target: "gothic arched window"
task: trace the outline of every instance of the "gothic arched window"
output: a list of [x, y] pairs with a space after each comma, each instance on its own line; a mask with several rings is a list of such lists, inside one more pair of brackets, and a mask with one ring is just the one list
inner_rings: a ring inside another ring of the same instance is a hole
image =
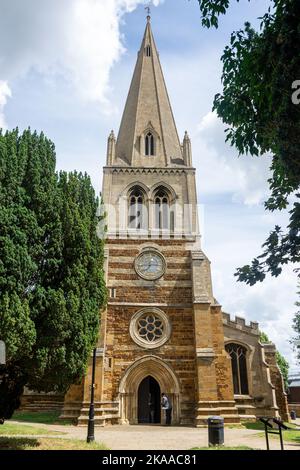
[[154, 197], [155, 217], [155, 228], [161, 230], [167, 230], [174, 231], [174, 213], [171, 209], [170, 204], [170, 198], [168, 193], [162, 186], [156, 190]]
[[234, 394], [239, 395], [248, 395], [249, 391], [248, 386], [247, 361], [247, 349], [239, 344], [230, 343], [226, 345], [225, 349], [231, 358], [232, 371]]
[[128, 224], [129, 228], [133, 229], [137, 229], [137, 230], [145, 228], [146, 222], [145, 199], [144, 192], [139, 187], [135, 187], [130, 190], [129, 196], [129, 209], [128, 213], [129, 215], [128, 220]]
[[145, 141], [145, 155], [148, 156], [154, 156], [155, 154], [155, 145], [153, 133], [149, 132], [146, 134]]

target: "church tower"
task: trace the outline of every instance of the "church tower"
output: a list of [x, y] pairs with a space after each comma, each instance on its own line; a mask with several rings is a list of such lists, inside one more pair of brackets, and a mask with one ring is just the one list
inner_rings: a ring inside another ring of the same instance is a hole
[[[173, 422], [179, 424], [200, 424], [221, 405], [228, 410], [230, 418], [238, 419], [234, 401], [231, 380], [230, 360], [224, 349], [221, 309], [213, 297], [209, 262], [201, 249], [198, 223], [195, 172], [192, 163], [191, 140], [186, 132], [181, 144], [178, 134], [148, 15], [147, 23], [123, 115], [117, 140], [112, 132], [108, 139], [107, 164], [104, 170], [102, 194], [108, 216], [107, 223], [107, 284], [109, 292], [108, 308], [102, 318], [101, 351], [103, 358], [99, 400], [110, 410], [103, 413], [107, 420], [128, 423], [151, 422], [151, 418], [156, 422], [161, 422], [160, 393], [165, 392], [171, 399], [173, 407]], [[154, 411], [149, 409], [148, 400], [150, 394]]]
[[[255, 414], [278, 415], [273, 382], [282, 383], [276, 364], [274, 344], [264, 347], [259, 342], [258, 324], [252, 321], [249, 327], [241, 317], [232, 322], [230, 316], [222, 313], [221, 307], [213, 295], [209, 260], [201, 249], [197, 209], [197, 196], [190, 137], [185, 133], [182, 143], [179, 138], [148, 15], [147, 23], [117, 138], [112, 130], [108, 140], [106, 165], [103, 171], [103, 196], [107, 217], [105, 268], [109, 295], [107, 307], [101, 316], [101, 327], [97, 351], [97, 362], [95, 382], [95, 399], [96, 425], [115, 424], [162, 423], [164, 418], [161, 411], [160, 398], [162, 391], [169, 396], [173, 409], [173, 423], [199, 426], [206, 425], [208, 416], [221, 414], [227, 422], [239, 422], [241, 415], [255, 419]], [[90, 396], [91, 370], [91, 365], [81, 385], [72, 386], [65, 399], [63, 417], [77, 416], [79, 425], [87, 422]], [[281, 387], [278, 397], [283, 396]]]

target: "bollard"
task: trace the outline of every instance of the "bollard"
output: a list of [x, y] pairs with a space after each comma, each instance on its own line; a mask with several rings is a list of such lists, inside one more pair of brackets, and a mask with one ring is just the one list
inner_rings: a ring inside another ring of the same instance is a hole
[[290, 415], [290, 416], [292, 420], [296, 420], [297, 417], [296, 412], [297, 411], [291, 410]]
[[208, 441], [209, 447], [223, 445], [224, 443], [224, 420], [225, 419], [220, 416], [213, 416], [208, 418]]

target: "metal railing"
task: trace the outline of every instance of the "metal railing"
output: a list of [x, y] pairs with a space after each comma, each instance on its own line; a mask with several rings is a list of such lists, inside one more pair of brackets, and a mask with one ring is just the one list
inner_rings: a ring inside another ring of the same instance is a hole
[[[300, 426], [296, 425], [297, 427], [290, 427], [285, 424], [280, 420], [276, 418], [260, 417], [259, 416], [258, 420], [264, 424], [266, 441], [267, 450], [270, 450], [269, 441], [269, 434], [274, 434], [279, 436], [280, 440], [280, 444], [281, 450], [284, 450], [283, 435], [283, 431], [288, 430], [296, 431], [300, 431], [300, 429], [296, 428]], [[277, 429], [273, 427], [273, 424], [274, 424], [277, 425]], [[270, 421], [274, 422], [272, 425]]]

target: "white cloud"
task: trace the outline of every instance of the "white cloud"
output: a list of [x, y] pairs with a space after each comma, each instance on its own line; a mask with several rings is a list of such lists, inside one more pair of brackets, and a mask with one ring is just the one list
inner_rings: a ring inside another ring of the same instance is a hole
[[265, 212], [262, 203], [268, 195], [268, 183], [270, 158], [238, 157], [237, 151], [225, 142], [224, 125], [211, 110], [214, 94], [223, 90], [219, 79], [221, 72], [219, 59], [222, 52], [217, 50], [213, 44], [199, 54], [181, 56], [175, 55], [162, 60], [176, 120], [179, 125], [180, 135], [187, 127], [192, 139], [193, 163], [197, 170], [197, 185], [200, 203], [206, 198], [206, 204], [201, 207], [201, 223], [202, 245], [211, 262], [214, 294], [223, 307], [233, 318], [236, 314], [245, 317], [248, 322], [257, 320], [262, 331], [266, 332], [277, 347], [295, 367], [295, 360], [289, 341], [293, 334], [291, 326], [297, 298], [297, 278], [291, 268], [286, 268], [278, 278], [269, 277], [263, 282], [251, 287], [243, 283], [238, 283], [234, 275], [237, 268], [249, 263], [256, 256], [262, 252], [261, 246], [275, 225], [286, 226], [288, 214]]
[[[266, 199], [268, 192], [268, 187], [267, 180], [269, 176], [270, 158], [266, 156], [260, 158], [248, 156], [238, 156], [236, 149], [232, 148], [229, 143], [225, 143], [226, 136], [224, 131], [226, 127], [217, 116], [215, 112], [210, 112], [202, 118], [200, 123], [197, 127], [197, 131], [194, 138], [196, 147], [200, 153], [205, 155], [205, 164], [201, 170], [204, 184], [201, 191], [209, 193], [232, 193], [232, 198], [234, 202], [242, 202], [247, 205], [254, 205], [259, 204]], [[213, 185], [210, 183], [214, 181]]]
[[211, 261], [214, 295], [222, 305], [224, 310], [233, 316], [238, 315], [243, 317], [250, 321], [258, 321], [261, 330], [265, 331], [278, 348], [291, 362], [295, 362], [289, 341], [293, 335], [292, 328], [292, 318], [296, 310], [295, 303], [297, 299], [297, 277], [293, 270], [293, 266], [285, 266], [282, 273], [277, 279], [268, 275], [264, 281], [253, 286], [249, 286], [244, 283], [238, 282], [234, 274], [237, 268], [250, 263], [253, 258], [262, 252], [261, 246], [269, 232], [276, 223], [283, 226], [286, 217], [282, 214], [271, 214], [267, 218], [262, 207], [256, 206], [244, 206], [228, 203], [220, 205], [216, 204], [205, 208], [205, 237], [203, 241], [203, 247]]
[[200, 133], [211, 129], [214, 128], [218, 120], [217, 116], [215, 112], [209, 112], [203, 117], [197, 129]]
[[[112, 67], [119, 59], [124, 50], [120, 33], [120, 23], [125, 13], [132, 11], [140, 4], [144, 4], [145, 0], [42, 0], [28, 0], [21, 2], [17, 0], [0, 0], [0, 79], [10, 81], [25, 75], [33, 69], [43, 74], [47, 80], [50, 74], [54, 76], [62, 76], [75, 87], [76, 92], [85, 100], [94, 100], [106, 103], [106, 97], [109, 86], [109, 75]], [[156, 0], [153, 4], [158, 5], [161, 0]]]
[[6, 81], [1, 81], [0, 79], [0, 129], [6, 129], [6, 125], [4, 113], [4, 109], [7, 102], [7, 99], [11, 97], [12, 95], [11, 91]]
[[220, 81], [222, 70], [220, 59], [224, 45], [201, 43], [200, 49], [188, 54], [179, 56], [173, 52], [162, 58], [163, 67], [180, 134], [183, 138], [183, 131], [187, 129], [192, 139], [193, 163], [197, 170], [197, 183], [200, 195], [220, 196], [229, 195], [233, 202], [240, 202], [248, 206], [260, 204], [265, 200], [269, 191], [267, 180], [270, 174], [269, 169], [271, 162], [269, 157], [238, 156], [237, 150], [225, 142], [226, 137], [225, 130], [227, 126], [222, 123], [215, 112], [211, 111], [215, 94], [222, 91], [222, 85]]
[[[249, 321], [254, 320], [259, 321], [260, 330], [266, 332], [271, 340], [275, 343], [279, 351], [287, 357], [293, 366], [295, 364], [292, 349], [289, 341], [293, 336], [292, 321], [296, 308], [293, 303], [296, 301], [296, 276], [291, 267], [284, 270], [279, 279], [267, 277], [263, 283], [259, 283], [254, 286], [250, 287], [233, 282], [230, 291], [230, 296], [227, 288], [220, 282], [221, 273], [219, 272], [216, 277], [216, 288], [221, 291], [222, 304], [224, 305], [225, 311], [229, 310], [232, 314], [244, 317]], [[222, 274], [224, 276], [225, 268]]]

